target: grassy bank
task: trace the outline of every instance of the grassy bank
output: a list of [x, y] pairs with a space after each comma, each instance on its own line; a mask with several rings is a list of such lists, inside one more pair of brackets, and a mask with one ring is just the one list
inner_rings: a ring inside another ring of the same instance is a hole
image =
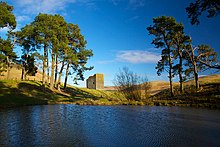
[[220, 75], [210, 75], [212, 76], [202, 77], [199, 79], [200, 83], [200, 88], [197, 92], [193, 81], [189, 81], [184, 83], [184, 92], [182, 93], [179, 92], [179, 88], [177, 84], [174, 88], [174, 98], [170, 97], [170, 93], [169, 89], [166, 89], [154, 95], [149, 98], [153, 101], [156, 102], [156, 105], [168, 105], [187, 106], [198, 107], [216, 109], [220, 109]]
[[124, 96], [117, 92], [106, 91], [102, 90], [95, 90], [83, 88], [79, 88], [71, 86], [67, 87], [66, 91], [60, 90], [62, 91], [56, 91], [58, 90], [51, 91], [47, 85], [45, 89], [41, 88], [41, 83], [37, 81], [25, 81], [5, 80], [1, 80], [0, 83], [0, 107], [17, 106], [25, 105], [48, 104], [73, 104], [88, 105], [86, 104], [95, 105], [113, 105], [127, 103], [127, 101], [124, 97]]
[[[175, 90], [175, 97], [171, 98], [169, 95], [169, 89], [165, 89], [163, 85], [163, 89], [158, 93], [153, 95], [148, 99], [140, 101], [129, 101], [121, 94], [117, 92], [113, 91], [99, 90], [95, 90], [84, 88], [79, 88], [71, 86], [68, 86], [66, 90], [59, 91], [55, 90], [51, 91], [47, 85], [44, 90], [41, 86], [41, 82], [35, 81], [27, 81], [5, 80], [0, 80], [0, 108], [9, 107], [28, 105], [49, 104], [67, 104], [90, 105], [137, 105], [160, 106], [187, 106], [196, 107], [209, 108], [220, 109], [220, 80], [219, 75], [200, 79], [201, 87], [199, 92], [195, 92], [195, 88], [190, 81], [185, 83], [185, 93], [180, 94], [178, 90], [178, 86], [176, 83]], [[152, 88], [151, 90], [155, 92]]]

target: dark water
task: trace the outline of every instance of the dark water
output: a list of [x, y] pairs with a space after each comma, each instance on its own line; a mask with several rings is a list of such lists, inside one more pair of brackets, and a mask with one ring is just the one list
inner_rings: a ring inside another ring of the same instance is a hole
[[0, 146], [82, 146], [220, 146], [220, 111], [214, 110], [188, 108], [176, 107], [146, 107], [124, 106], [87, 106], [65, 105], [48, 105], [44, 106], [34, 106], [11, 109], [4, 110], [0, 110]]

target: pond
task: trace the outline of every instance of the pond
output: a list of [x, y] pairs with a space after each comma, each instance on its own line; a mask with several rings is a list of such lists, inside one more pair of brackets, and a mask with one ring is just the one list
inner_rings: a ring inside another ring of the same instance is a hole
[[59, 146], [138, 146], [220, 146], [220, 110], [214, 110], [178, 107], [167, 107], [131, 106], [88, 106], [66, 105], [43, 105], [41, 106], [30, 106], [17, 108], [0, 110], [0, 146], [50, 146], [54, 145]]

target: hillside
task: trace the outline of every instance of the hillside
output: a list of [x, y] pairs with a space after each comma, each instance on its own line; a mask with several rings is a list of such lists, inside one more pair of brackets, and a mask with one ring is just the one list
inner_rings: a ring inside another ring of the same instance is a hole
[[[150, 99], [153, 101], [157, 101], [159, 106], [160, 105], [169, 105], [168, 103], [172, 101], [176, 103], [181, 106], [190, 106], [199, 107], [212, 108], [216, 108], [220, 109], [220, 74], [216, 74], [216, 75], [205, 76], [199, 78], [200, 86], [199, 92], [198, 90], [197, 92], [194, 85], [194, 81], [191, 80], [184, 83], [184, 92], [182, 93], [179, 92], [179, 87], [178, 85], [174, 86], [174, 98], [170, 97], [170, 93], [168, 89], [163, 90], [154, 95], [152, 95]], [[163, 101], [163, 104], [159, 103]], [[170, 104], [173, 105], [173, 103]]]
[[[151, 84], [150, 95], [154, 95], [164, 90], [169, 88], [170, 87], [169, 82], [165, 81], [151, 81], [150, 84]], [[215, 75], [204, 76], [199, 78], [199, 83], [202, 85], [210, 83], [220, 83], [220, 74], [213, 74]], [[186, 87], [192, 85], [194, 85], [194, 79], [187, 81], [182, 84]], [[173, 86], [176, 87], [178, 87], [179, 83], [177, 82], [173, 82]]]
[[58, 104], [62, 103], [67, 104], [78, 104], [85, 105], [83, 104], [100, 105], [104, 104], [107, 105], [122, 104], [127, 101], [120, 93], [101, 90], [95, 90], [84, 88], [79, 88], [71, 86], [68, 86], [65, 92], [63, 91], [56, 91], [58, 90], [51, 91], [48, 85], [45, 90], [41, 86], [41, 82], [35, 81], [28, 81], [4, 80], [0, 80], [0, 107], [16, 106], [25, 105], [48, 104]]
[[59, 103], [67, 104], [92, 105], [126, 105], [130, 104], [135, 105], [159, 105], [192, 106], [209, 107], [220, 108], [220, 74], [213, 75], [201, 77], [200, 76], [199, 80], [201, 87], [199, 92], [195, 92], [194, 81], [192, 80], [184, 82], [184, 87], [185, 91], [182, 95], [178, 91], [178, 82], [173, 83], [174, 87], [175, 97], [171, 99], [169, 95], [169, 82], [163, 81], [154, 81], [150, 82], [151, 88], [149, 92], [151, 96], [150, 99], [146, 99], [141, 101], [129, 101], [121, 94], [117, 92], [115, 86], [109, 86], [102, 90], [95, 90], [84, 88], [79, 88], [69, 85], [66, 91], [62, 90], [62, 86], [60, 91], [55, 90], [53, 91], [49, 90], [49, 85], [47, 85], [46, 89], [42, 89], [40, 80], [41, 80], [42, 75], [39, 71], [35, 76], [27, 76], [28, 81], [20, 81], [21, 73], [21, 69], [13, 67], [11, 71], [10, 80], [2, 80], [6, 78], [6, 73], [2, 73], [0, 77], [0, 107], [43, 104], [61, 104]]

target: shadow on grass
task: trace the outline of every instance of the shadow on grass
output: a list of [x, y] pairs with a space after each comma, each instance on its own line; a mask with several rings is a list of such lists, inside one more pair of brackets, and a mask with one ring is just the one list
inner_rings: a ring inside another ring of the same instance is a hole
[[34, 97], [26, 92], [24, 91], [20, 88], [16, 86], [12, 86], [13, 84], [17, 84], [18, 83], [14, 83], [12, 84], [7, 82], [1, 81], [0, 82], [0, 106], [13, 106], [26, 105], [43, 104], [47, 104], [47, 102], [46, 100]]
[[159, 93], [151, 97], [155, 100], [180, 100], [190, 104], [201, 104], [201, 105], [205, 104], [209, 104], [213, 106], [217, 106], [219, 109], [220, 103], [220, 83], [208, 83], [206, 84], [201, 84], [200, 86], [200, 90], [198, 91], [197, 92], [194, 85], [192, 85], [185, 87], [184, 92], [185, 93], [180, 94], [178, 90], [176, 90], [175, 97], [171, 98], [169, 95], [169, 89], [162, 91]]
[[67, 87], [66, 90], [67, 93], [71, 95], [72, 98], [76, 100], [80, 100], [88, 98], [90, 98], [94, 100], [100, 99], [98, 98], [100, 97], [95, 96], [92, 94], [88, 92], [82, 90], [78, 88]]

